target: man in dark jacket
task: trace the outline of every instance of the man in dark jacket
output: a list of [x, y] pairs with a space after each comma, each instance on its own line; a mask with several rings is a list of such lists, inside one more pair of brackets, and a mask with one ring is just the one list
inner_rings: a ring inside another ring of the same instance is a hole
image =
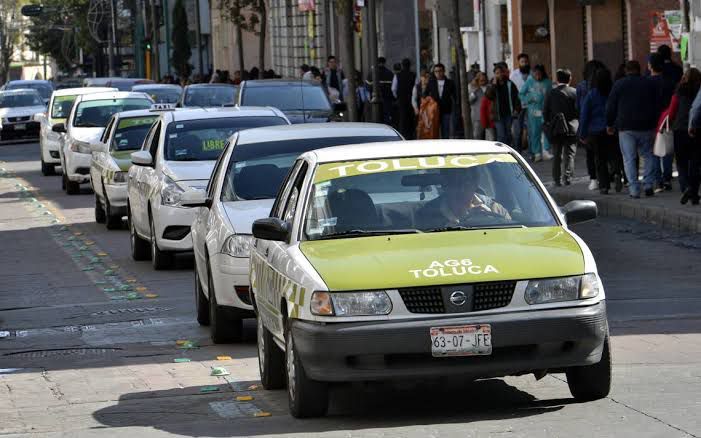
[[426, 93], [434, 99], [439, 105], [441, 125], [441, 138], [446, 139], [450, 138], [453, 131], [453, 110], [456, 99], [456, 91], [455, 84], [452, 80], [447, 78], [445, 74], [445, 66], [439, 63], [434, 66], [434, 75], [429, 82]]
[[[378, 73], [379, 75], [378, 80], [379, 84], [378, 89], [378, 96], [382, 103], [383, 123], [390, 125], [392, 122], [391, 118], [393, 98], [391, 87], [394, 75], [386, 66], [386, 59], [382, 57], [377, 58]], [[374, 84], [372, 82], [372, 70], [368, 76], [368, 84], [374, 92]]]
[[392, 85], [392, 91], [397, 100], [398, 108], [398, 125], [400, 133], [407, 139], [414, 139], [416, 130], [415, 129], [413, 106], [411, 104], [411, 100], [413, 88], [416, 82], [416, 74], [410, 70], [411, 66], [411, 62], [408, 58], [402, 59], [401, 69], [397, 75], [395, 75]]
[[[664, 71], [665, 64], [663, 56], [658, 53], [652, 53], [648, 59], [648, 66], [650, 73], [649, 79], [656, 87], [658, 94], [658, 120], [660, 114], [668, 108], [677, 85], [673, 78], [665, 76]], [[668, 155], [660, 158], [654, 157], [655, 162], [654, 167], [656, 185], [654, 191], [657, 193], [666, 190], [672, 191], [673, 154]]]
[[[557, 85], [545, 95], [543, 116], [548, 126], [552, 126], [557, 115], [563, 114], [567, 124], [573, 127], [572, 122], [578, 117], [576, 106], [577, 98], [576, 89], [570, 86], [571, 72], [566, 69], [561, 69], [556, 72]], [[569, 185], [574, 175], [576, 147], [576, 139], [575, 130], [573, 129], [572, 135], [560, 135], [549, 138], [554, 156], [552, 172], [556, 186], [561, 186], [562, 165], [564, 160], [564, 184]]]
[[492, 106], [493, 119], [495, 123], [497, 141], [509, 145], [512, 143], [512, 135], [511, 130], [514, 117], [520, 113], [521, 109], [521, 104], [517, 87], [509, 78], [508, 66], [504, 63], [497, 63], [494, 67], [494, 78], [491, 86], [494, 90], [495, 96], [494, 102]]
[[655, 179], [654, 162], [652, 151], [656, 128], [657, 118], [659, 114], [659, 90], [652, 81], [641, 76], [641, 68], [638, 61], [628, 61], [625, 66], [626, 76], [615, 83], [608, 100], [606, 108], [607, 130], [612, 136], [618, 129], [619, 141], [624, 160], [624, 168], [629, 184], [629, 193], [632, 198], [639, 198], [641, 193], [638, 177], [638, 169], [637, 160], [639, 154], [644, 162], [644, 177], [643, 186], [646, 196], [653, 196]]

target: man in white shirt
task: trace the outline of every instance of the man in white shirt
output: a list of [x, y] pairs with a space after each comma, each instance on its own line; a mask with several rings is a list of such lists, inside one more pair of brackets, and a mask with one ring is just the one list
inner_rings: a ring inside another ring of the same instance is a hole
[[[529, 55], [522, 53], [517, 56], [518, 68], [511, 72], [510, 76], [510, 80], [514, 83], [518, 90], [520, 92], [530, 74], [530, 68], [531, 70]], [[513, 126], [514, 140], [514, 147], [517, 151], [521, 151], [522, 147], [522, 133], [525, 122], [525, 115], [526, 111], [524, 110], [518, 115], [520, 116], [514, 118]]]

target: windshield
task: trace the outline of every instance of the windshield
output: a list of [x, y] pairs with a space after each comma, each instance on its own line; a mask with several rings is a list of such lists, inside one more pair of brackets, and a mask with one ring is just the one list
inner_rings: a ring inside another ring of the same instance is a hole
[[331, 107], [328, 99], [325, 93], [321, 87], [289, 85], [290, 86], [257, 86], [245, 87], [243, 93], [241, 101], [244, 106], [270, 106], [275, 107], [283, 111], [298, 110], [317, 110], [330, 111]]
[[44, 103], [38, 94], [26, 92], [28, 93], [0, 93], [0, 108], [15, 108], [19, 107], [42, 106], [44, 105]]
[[165, 143], [165, 159], [175, 161], [187, 161], [216, 160], [225, 146], [230, 136], [241, 130], [265, 126], [286, 125], [286, 120], [280, 117], [268, 116], [254, 117], [248, 116], [229, 117], [182, 121], [169, 124], [166, 132]]
[[351, 144], [369, 143], [400, 140], [399, 136], [368, 136], [366, 137], [342, 137], [303, 139], [247, 144], [238, 144], [234, 149], [226, 174], [221, 196], [222, 202], [261, 199], [272, 199], [276, 197], [280, 185], [286, 176], [297, 157], [304, 152], [320, 148]]
[[157, 116], [145, 116], [141, 117], [136, 117], [120, 119], [110, 146], [112, 151], [133, 150], [140, 149], [148, 131], [157, 118]]
[[219, 107], [227, 105], [234, 105], [237, 88], [232, 86], [213, 86], [211, 87], [205, 87], [187, 88], [184, 100], [184, 106], [215, 107]]
[[110, 99], [87, 101], [79, 103], [73, 122], [73, 126], [78, 127], [105, 127], [113, 114], [126, 111], [144, 109], [149, 109], [152, 104], [151, 100], [135, 98], [120, 98], [118, 99]]
[[519, 163], [510, 154], [481, 154], [419, 157], [324, 164], [317, 169], [305, 221], [305, 236], [310, 240], [333, 238], [339, 236], [383, 234], [395, 232], [436, 232], [468, 229], [553, 226], [557, 223], [541, 192]]
[[181, 93], [178, 89], [162, 88], [155, 88], [151, 89], [146, 88], [142, 88], [133, 91], [143, 92], [151, 96], [155, 103], [167, 103], [172, 104], [177, 103], [180, 97]]
[[42, 99], [48, 99], [53, 91], [52, 87], [46, 84], [38, 83], [32, 83], [28, 84], [8, 84], [5, 90], [22, 89], [32, 89], [38, 92]]
[[66, 119], [75, 100], [77, 96], [56, 96], [53, 101], [52, 105], [51, 114], [51, 118], [58, 119]]

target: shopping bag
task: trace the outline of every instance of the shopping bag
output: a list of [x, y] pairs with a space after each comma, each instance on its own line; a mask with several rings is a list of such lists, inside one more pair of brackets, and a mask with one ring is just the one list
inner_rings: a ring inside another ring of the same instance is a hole
[[656, 136], [653, 149], [653, 154], [658, 157], [663, 157], [674, 153], [674, 137], [673, 132], [669, 128], [669, 117], [667, 116], [664, 120], [660, 129]]

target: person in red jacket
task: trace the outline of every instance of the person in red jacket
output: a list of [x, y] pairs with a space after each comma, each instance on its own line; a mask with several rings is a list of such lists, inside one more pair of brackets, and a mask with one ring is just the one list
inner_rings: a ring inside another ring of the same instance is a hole
[[493, 103], [496, 96], [495, 91], [493, 87], [488, 87], [480, 103], [480, 122], [485, 131], [485, 140], [492, 141], [496, 140], [495, 122], [493, 112]]

